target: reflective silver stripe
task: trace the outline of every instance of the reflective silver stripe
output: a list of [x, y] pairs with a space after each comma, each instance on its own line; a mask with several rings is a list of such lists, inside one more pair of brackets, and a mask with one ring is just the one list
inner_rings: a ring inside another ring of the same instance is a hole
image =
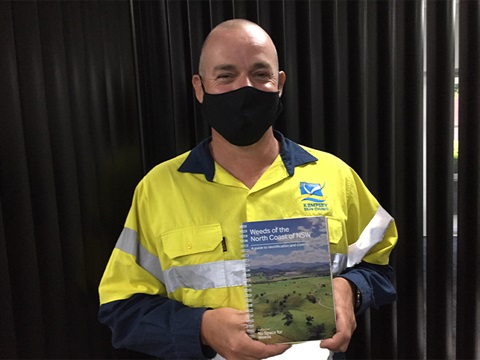
[[347, 265], [347, 254], [346, 254], [334, 253], [336, 254], [331, 254], [331, 268], [332, 276], [335, 276], [340, 274], [346, 269]]
[[389, 225], [394, 220], [380, 205], [376, 213], [369, 223], [362, 232], [358, 240], [349, 246], [348, 251], [348, 256], [347, 267], [351, 267], [361, 262], [365, 255], [378, 243], [382, 240], [387, 230]]
[[152, 254], [146, 249], [143, 246], [138, 240], [137, 236], [137, 232], [133, 230], [128, 228], [124, 228], [119, 238], [115, 247], [120, 250], [124, 252], [132, 255], [136, 257], [136, 263], [151, 274], [161, 282], [164, 283], [164, 278], [163, 273], [161, 269], [159, 258]]
[[165, 284], [169, 294], [179, 288], [188, 288], [196, 290], [201, 290], [209, 288], [219, 288], [233, 286], [243, 286], [245, 283], [245, 264], [244, 260], [232, 260], [228, 261], [222, 261], [188, 266], [174, 267], [169, 269], [164, 272], [165, 276]]
[[116, 248], [124, 252], [135, 256], [137, 264], [146, 270], [166, 286], [167, 292], [171, 293], [179, 288], [189, 288], [197, 290], [201, 290], [209, 288], [218, 288], [232, 286], [243, 286], [245, 283], [245, 265], [244, 260], [236, 260], [216, 262], [189, 266], [174, 267], [163, 272], [161, 268], [159, 258], [152, 254], [142, 246], [137, 237], [137, 233], [133, 230], [128, 228], [124, 228], [116, 244]]

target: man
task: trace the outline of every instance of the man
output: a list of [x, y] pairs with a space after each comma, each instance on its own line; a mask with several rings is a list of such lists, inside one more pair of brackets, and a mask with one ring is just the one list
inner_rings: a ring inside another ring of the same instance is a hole
[[[137, 185], [132, 206], [123, 231], [112, 254], [99, 288], [101, 306], [98, 318], [112, 329], [114, 346], [131, 349], [158, 357], [184, 359], [211, 358], [218, 354], [228, 359], [262, 359], [284, 353], [291, 345], [267, 345], [251, 339], [245, 332], [244, 268], [239, 227], [243, 221], [322, 215], [328, 219], [337, 323], [336, 333], [332, 338], [323, 340], [320, 346], [335, 352], [345, 352], [356, 326], [355, 313], [393, 301], [397, 295], [390, 281], [392, 270], [388, 264], [389, 256], [397, 238], [394, 220], [383, 210], [352, 169], [332, 155], [297, 145], [271, 128], [281, 109], [280, 97], [287, 76], [279, 68], [275, 46], [265, 31], [252, 22], [237, 19], [224, 22], [213, 29], [205, 41], [200, 58], [199, 74], [193, 76], [193, 84], [203, 115], [212, 127], [212, 135], [191, 151], [158, 165]], [[300, 183], [323, 185], [315, 195], [321, 197], [322, 203], [309, 202], [301, 193]]]

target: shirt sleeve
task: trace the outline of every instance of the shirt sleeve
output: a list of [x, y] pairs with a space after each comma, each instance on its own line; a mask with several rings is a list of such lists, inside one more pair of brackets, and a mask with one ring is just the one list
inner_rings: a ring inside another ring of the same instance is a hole
[[198, 359], [213, 358], [216, 354], [213, 349], [201, 344], [200, 329], [203, 313], [207, 310], [203, 308], [190, 308], [177, 301], [156, 295], [136, 294], [130, 298], [111, 302], [101, 305], [98, 316], [99, 321], [109, 327], [112, 332], [112, 343], [115, 348], [123, 348], [136, 351], [156, 357], [168, 359]]
[[153, 247], [145, 239], [152, 238], [149, 214], [140, 204], [148, 199], [148, 194], [140, 183], [136, 189], [132, 205], [123, 230], [112, 253], [99, 286], [100, 307], [98, 315], [99, 321], [109, 327], [112, 333], [112, 343], [114, 347], [126, 349], [165, 359], [202, 359], [215, 357], [215, 352], [210, 348], [202, 345], [200, 333], [202, 316], [206, 309], [201, 307], [189, 307], [178, 301], [168, 298], [159, 261]]
[[378, 308], [379, 306], [389, 304], [396, 300], [397, 294], [395, 289], [391, 281], [393, 270], [390, 265], [380, 265], [370, 264], [366, 262], [362, 262], [352, 268], [348, 268], [339, 276], [347, 279], [355, 284], [361, 293], [362, 299], [361, 305], [356, 311], [357, 315], [365, 312], [369, 307]]
[[352, 181], [350, 185], [349, 204], [347, 224], [349, 242], [348, 267], [339, 275], [354, 283], [361, 292], [362, 302], [357, 312], [358, 315], [371, 307], [376, 308], [382, 305], [388, 304], [396, 300], [396, 291], [392, 282], [393, 268], [389, 265], [391, 252], [396, 244], [398, 237], [395, 221], [381, 206], [356, 173], [352, 170]]

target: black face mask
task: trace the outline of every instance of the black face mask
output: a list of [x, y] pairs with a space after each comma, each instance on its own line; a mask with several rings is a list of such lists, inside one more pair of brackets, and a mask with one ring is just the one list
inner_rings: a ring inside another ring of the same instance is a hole
[[257, 89], [253, 87], [248, 86], [228, 92], [220, 94], [209, 94], [205, 92], [201, 109], [202, 115], [209, 125], [233, 145], [242, 146], [247, 146], [258, 142], [267, 130], [274, 122], [282, 111], [282, 105], [280, 101], [279, 92], [268, 92]]

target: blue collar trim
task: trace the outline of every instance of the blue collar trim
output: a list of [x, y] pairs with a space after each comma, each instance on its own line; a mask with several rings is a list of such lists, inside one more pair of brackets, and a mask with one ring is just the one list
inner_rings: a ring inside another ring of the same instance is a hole
[[[215, 165], [209, 149], [209, 144], [211, 141], [211, 137], [204, 140], [191, 150], [191, 151], [183, 163], [178, 169], [179, 172], [184, 172], [200, 174], [204, 174], [207, 181], [213, 181], [215, 173]], [[317, 158], [309, 153], [296, 143], [286, 138], [279, 131], [274, 131], [275, 138], [280, 141], [280, 155], [287, 171], [289, 176], [293, 176], [295, 167], [308, 163], [317, 161]]]

